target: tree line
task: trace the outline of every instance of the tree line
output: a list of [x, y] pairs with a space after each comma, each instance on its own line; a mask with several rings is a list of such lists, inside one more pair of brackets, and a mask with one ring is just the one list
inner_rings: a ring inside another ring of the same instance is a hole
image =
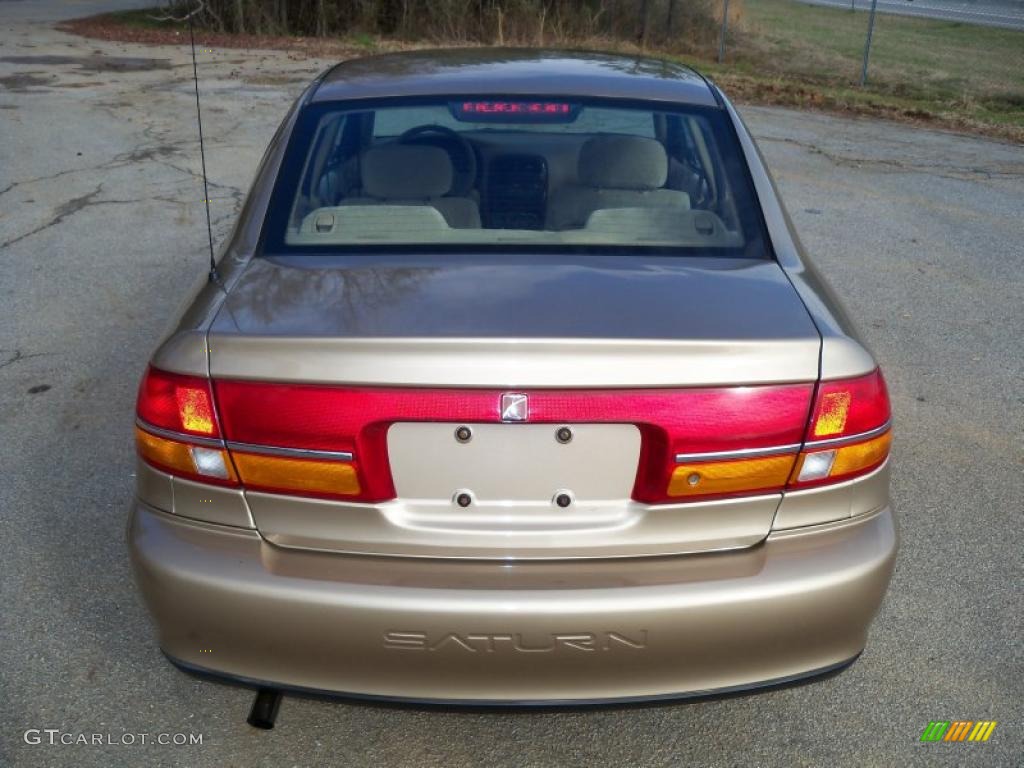
[[[459, 43], [553, 45], [602, 39], [673, 50], [689, 50], [713, 43], [720, 19], [722, 0], [204, 0], [196, 19], [205, 27], [228, 33], [330, 37], [361, 34], [416, 41], [431, 41], [447, 44]], [[178, 11], [196, 7], [194, 1], [172, 3]]]

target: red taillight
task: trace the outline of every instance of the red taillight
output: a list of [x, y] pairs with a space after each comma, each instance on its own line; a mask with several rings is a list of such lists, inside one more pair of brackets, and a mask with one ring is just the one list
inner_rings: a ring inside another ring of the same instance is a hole
[[[272, 492], [371, 502], [390, 500], [396, 495], [388, 458], [387, 431], [392, 423], [414, 421], [486, 423], [500, 421], [501, 391], [345, 387], [210, 380], [149, 369], [139, 389], [139, 453], [155, 467], [190, 478]], [[872, 471], [885, 461], [889, 448], [889, 401], [881, 374], [877, 370], [864, 377], [813, 384], [641, 390], [528, 390], [530, 423], [635, 423], [643, 437], [632, 498], [645, 503], [668, 503], [767, 493], [842, 481]]]
[[[660, 390], [528, 390], [530, 423], [636, 423], [642, 434], [642, 446], [633, 497], [649, 504], [781, 490], [791, 470], [804, 430], [814, 385], [792, 385]], [[387, 450], [387, 427], [402, 421], [499, 422], [500, 390], [479, 390], [365, 388], [278, 384], [224, 380], [214, 382], [224, 433], [234, 453], [236, 443], [351, 454], [358, 480], [358, 493], [345, 495], [349, 500], [380, 501], [395, 498]], [[673, 482], [680, 458], [740, 450], [762, 450], [786, 456], [785, 460], [751, 465], [750, 483], [722, 476], [723, 465], [707, 469], [696, 484]], [[239, 466], [242, 483], [249, 485], [244, 470]]]
[[172, 373], [149, 367], [139, 387], [137, 402], [136, 444], [139, 455], [149, 464], [167, 473], [207, 483], [228, 486], [238, 486], [237, 475], [221, 440], [210, 382], [206, 378]]
[[887, 423], [890, 418], [890, 405], [885, 382], [880, 370], [876, 369], [871, 374], [856, 378], [821, 382], [816, 390], [815, 405], [806, 440], [811, 441], [839, 438], [866, 433]]
[[891, 410], [886, 386], [881, 371], [877, 369], [868, 375], [856, 378], [821, 382], [816, 390], [815, 402], [802, 451], [789, 483], [789, 488], [802, 488], [844, 481], [870, 472], [879, 467], [888, 457], [891, 441]]
[[137, 415], [143, 421], [158, 428], [184, 434], [215, 438], [220, 436], [210, 383], [206, 378], [171, 373], [150, 367], [143, 378], [139, 388], [137, 403]]

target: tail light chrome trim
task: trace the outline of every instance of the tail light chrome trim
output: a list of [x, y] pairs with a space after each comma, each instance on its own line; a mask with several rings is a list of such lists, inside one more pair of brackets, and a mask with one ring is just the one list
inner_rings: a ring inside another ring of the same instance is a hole
[[681, 453], [676, 455], [675, 459], [677, 463], [687, 463], [761, 457], [798, 453], [802, 450], [808, 451], [836, 447], [868, 440], [880, 436], [892, 428], [891, 418], [880, 426], [862, 433], [835, 438], [782, 445], [729, 451], [694, 453]]
[[880, 436], [892, 428], [892, 423], [891, 418], [878, 427], [862, 433], [835, 438], [821, 440], [809, 441], [803, 446], [804, 450], [809, 451], [845, 445], [868, 440]]
[[227, 441], [226, 446], [229, 450], [248, 453], [293, 458], [320, 459], [349, 462], [353, 460], [355, 455], [351, 452], [320, 450], [271, 446], [234, 441]]
[[136, 419], [136, 426], [145, 431], [156, 436], [175, 441], [184, 443], [213, 448], [225, 449], [225, 442], [217, 438], [202, 437], [195, 435], [177, 432], [159, 427], [153, 425], [138, 416]]
[[793, 444], [727, 451], [696, 453], [684, 453], [676, 454], [675, 461], [679, 463], [683, 463], [737, 459], [792, 454], [799, 452], [802, 446], [801, 442]]

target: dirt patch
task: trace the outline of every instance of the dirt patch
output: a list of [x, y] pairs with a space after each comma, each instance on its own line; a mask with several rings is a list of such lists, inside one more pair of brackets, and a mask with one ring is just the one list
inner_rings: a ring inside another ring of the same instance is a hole
[[143, 149], [137, 149], [117, 156], [117, 160], [130, 164], [135, 164], [174, 156], [178, 151], [177, 147], [170, 145], [162, 145], [154, 147], [150, 147]]
[[49, 86], [52, 82], [50, 77], [41, 77], [37, 75], [29, 73], [18, 73], [10, 76], [0, 77], [0, 88], [19, 93], [33, 92], [30, 89]]
[[57, 88], [77, 89], [82, 88], [93, 88], [105, 86], [106, 83], [95, 81], [79, 81], [77, 82], [64, 82], [52, 83], [50, 87]]
[[252, 85], [284, 85], [304, 82], [308, 80], [307, 75], [269, 74], [257, 74], [249, 76], [243, 76], [243, 82]]
[[49, 66], [74, 65], [81, 71], [96, 73], [118, 73], [170, 69], [171, 63], [166, 59], [135, 57], [122, 57], [98, 55], [80, 56], [56, 55], [44, 55], [30, 56], [10, 56], [0, 57], [0, 62], [4, 63]]

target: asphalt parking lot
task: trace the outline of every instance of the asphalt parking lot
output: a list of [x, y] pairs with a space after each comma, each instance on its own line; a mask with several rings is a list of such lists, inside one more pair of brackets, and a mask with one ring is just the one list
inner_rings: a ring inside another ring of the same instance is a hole
[[[1024, 152], [1021, 147], [897, 125], [762, 108], [744, 109], [810, 251], [851, 310], [887, 372], [896, 419], [893, 492], [903, 537], [895, 578], [862, 658], [844, 673], [809, 685], [707, 701], [587, 710], [459, 711], [287, 698], [275, 731], [259, 733], [244, 724], [251, 692], [187, 677], [164, 661], [130, 579], [123, 531], [133, 480], [132, 422], [135, 387], [149, 353], [205, 268], [205, 234], [189, 64], [185, 47], [148, 48], [73, 38], [50, 28], [52, 18], [90, 12], [98, 3], [39, 3], [0, 2], [0, 704], [0, 765], [389, 766], [838, 766], [945, 765], [1020, 766], [1024, 760], [1024, 591]], [[279, 52], [202, 51], [201, 69], [216, 238], [226, 232], [264, 147], [300, 87], [325, 64]], [[201, 746], [27, 744], [28, 729], [58, 729], [69, 734], [202, 734]], [[922, 744], [917, 741], [929, 719], [996, 720], [1000, 724], [986, 744]]]

